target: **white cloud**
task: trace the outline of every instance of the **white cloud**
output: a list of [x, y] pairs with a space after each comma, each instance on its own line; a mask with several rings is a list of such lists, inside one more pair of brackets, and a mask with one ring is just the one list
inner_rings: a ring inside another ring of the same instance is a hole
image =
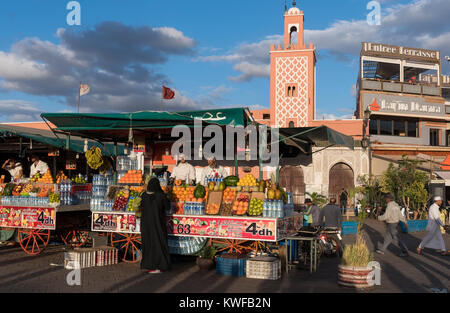
[[[305, 43], [313, 42], [320, 53], [319, 58], [323, 53], [331, 55], [339, 61], [349, 62], [360, 54], [361, 42], [366, 41], [380, 42], [389, 44], [441, 50], [442, 55], [450, 55], [450, 25], [449, 21], [450, 7], [450, 0], [414, 0], [406, 4], [397, 4], [393, 1], [385, 0], [383, 6], [381, 26], [372, 26], [367, 24], [366, 20], [339, 20], [324, 29], [305, 29]], [[265, 68], [270, 62], [269, 53], [271, 44], [281, 44], [283, 39], [281, 35], [270, 35], [259, 41], [252, 43], [242, 43], [238, 45], [228, 53], [219, 55], [210, 55], [198, 57], [197, 61], [210, 62], [232, 62], [234, 70], [240, 74], [229, 78], [234, 81], [245, 82], [257, 77], [269, 77], [270, 72]], [[444, 64], [444, 71], [450, 69], [449, 64]]]

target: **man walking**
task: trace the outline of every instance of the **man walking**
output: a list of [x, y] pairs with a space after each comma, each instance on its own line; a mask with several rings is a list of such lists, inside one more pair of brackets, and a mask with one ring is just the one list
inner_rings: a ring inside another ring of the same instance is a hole
[[439, 227], [445, 227], [440, 218], [440, 213], [439, 208], [442, 203], [442, 198], [438, 196], [434, 198], [434, 203], [430, 206], [429, 211], [429, 215], [427, 227], [427, 233], [417, 249], [417, 254], [422, 254], [422, 248], [426, 247], [434, 249], [441, 249], [441, 255], [445, 256], [448, 255], [442, 235]]
[[[346, 209], [347, 205], [348, 195], [344, 188], [343, 187], [341, 193], [339, 197], [340, 203], [340, 208], [342, 209]], [[345, 211], [344, 212], [345, 214]]]
[[405, 217], [401, 213], [400, 207], [393, 199], [392, 195], [388, 194], [386, 197], [386, 201], [387, 205], [386, 210], [384, 214], [378, 217], [378, 220], [385, 221], [387, 226], [386, 231], [384, 238], [384, 243], [381, 249], [377, 249], [376, 252], [383, 255], [388, 246], [392, 243], [393, 239], [397, 241], [399, 246], [402, 251], [399, 256], [404, 257], [409, 255], [407, 248], [398, 236], [398, 225], [401, 220], [404, 224], [407, 229], [408, 227], [407, 222]]
[[304, 226], [315, 226], [313, 227], [319, 226], [319, 223], [320, 209], [317, 205], [313, 203], [311, 199], [306, 199], [305, 202], [307, 209], [305, 212], [305, 217], [306, 217], [305, 221], [307, 225]]
[[341, 231], [342, 220], [342, 216], [340, 208], [336, 205], [336, 198], [330, 198], [329, 203], [323, 207], [321, 211], [320, 212], [319, 220], [319, 224], [323, 224], [323, 220], [325, 217], [325, 228], [336, 228]]

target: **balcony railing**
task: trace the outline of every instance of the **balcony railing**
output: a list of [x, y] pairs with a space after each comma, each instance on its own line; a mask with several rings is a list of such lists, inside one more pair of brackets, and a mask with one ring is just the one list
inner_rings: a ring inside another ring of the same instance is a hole
[[413, 94], [435, 96], [441, 96], [441, 88], [433, 84], [414, 84], [406, 83], [391, 81], [387, 81], [368, 79], [363, 79], [361, 83], [361, 88], [365, 90], [375, 90], [379, 91], [392, 92]]

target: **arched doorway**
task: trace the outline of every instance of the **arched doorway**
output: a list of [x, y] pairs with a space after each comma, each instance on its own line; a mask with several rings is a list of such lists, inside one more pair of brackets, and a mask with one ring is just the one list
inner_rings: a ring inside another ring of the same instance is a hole
[[[335, 197], [339, 203], [339, 197], [342, 191], [343, 187], [347, 193], [350, 189], [354, 187], [354, 173], [352, 168], [348, 165], [344, 163], [337, 163], [330, 169], [329, 176], [329, 187], [328, 191], [329, 197]], [[350, 198], [347, 203], [350, 204]]]
[[294, 167], [295, 166], [286, 166], [281, 168], [280, 172], [279, 181], [280, 187], [286, 188], [286, 192], [291, 192], [293, 196], [294, 207], [297, 209], [304, 203], [305, 197], [305, 189], [304, 176], [302, 168], [298, 166]]

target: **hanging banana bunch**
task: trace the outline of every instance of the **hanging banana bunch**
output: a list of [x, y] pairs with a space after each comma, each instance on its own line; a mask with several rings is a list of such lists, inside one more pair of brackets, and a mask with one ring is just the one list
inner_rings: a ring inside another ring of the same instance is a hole
[[106, 174], [106, 173], [112, 166], [112, 165], [109, 158], [105, 157], [103, 157], [103, 163], [99, 168], [99, 172], [102, 174]]
[[102, 156], [101, 149], [97, 147], [93, 147], [86, 151], [85, 155], [87, 162], [87, 163], [91, 169], [97, 170], [98, 169], [103, 165], [104, 161]]

